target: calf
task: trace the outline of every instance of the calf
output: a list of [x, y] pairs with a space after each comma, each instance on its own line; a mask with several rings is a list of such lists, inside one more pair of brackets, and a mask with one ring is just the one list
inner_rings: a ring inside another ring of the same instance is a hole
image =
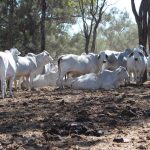
[[[45, 74], [39, 75], [37, 75], [34, 79], [33, 77], [32, 86], [31, 84], [32, 88], [39, 88], [49, 86], [56, 86], [56, 82], [58, 77], [58, 71], [51, 71]], [[28, 88], [30, 86], [29, 83], [30, 82], [25, 81], [21, 84], [22, 88]]]

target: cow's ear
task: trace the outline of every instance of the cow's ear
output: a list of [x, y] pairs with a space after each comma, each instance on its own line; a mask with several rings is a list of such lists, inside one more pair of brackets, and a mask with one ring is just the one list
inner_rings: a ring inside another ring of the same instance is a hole
[[101, 56], [99, 53], [97, 57], [99, 60]]
[[132, 51], [129, 55], [129, 57], [132, 57], [133, 56], [133, 52]]
[[138, 52], [141, 57], [143, 57], [144, 56], [142, 52]]
[[139, 48], [144, 51], [145, 47], [143, 45], [139, 45]]
[[21, 52], [17, 50], [16, 54], [17, 52], [17, 55], [19, 55], [21, 54]]

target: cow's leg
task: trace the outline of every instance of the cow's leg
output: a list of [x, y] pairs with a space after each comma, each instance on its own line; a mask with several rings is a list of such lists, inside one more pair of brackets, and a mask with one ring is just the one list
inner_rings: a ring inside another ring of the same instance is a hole
[[1, 86], [2, 98], [4, 98], [4, 82], [1, 78]]
[[130, 70], [129, 72], [128, 70], [129, 76], [128, 84], [130, 84], [133, 80], [133, 74]]
[[65, 74], [59, 70], [58, 71], [58, 78], [56, 82], [56, 85], [61, 89], [63, 89], [63, 83], [62, 85], [63, 80], [63, 76], [64, 78]]
[[141, 74], [138, 70], [136, 73], [136, 83], [137, 85], [141, 85]]
[[66, 73], [65, 72], [61, 72], [61, 73], [58, 79], [58, 85], [60, 89], [63, 89], [64, 84], [63, 86], [63, 80], [66, 75]]
[[13, 82], [15, 78], [15, 76], [11, 77], [10, 80], [9, 86], [10, 92], [10, 97], [13, 97], [13, 93], [12, 88]]
[[18, 81], [18, 87], [20, 91], [21, 88], [21, 81], [23, 77], [20, 77]]
[[14, 82], [14, 86], [17, 91], [17, 84], [18, 86], [17, 81], [17, 79], [15, 79]]
[[6, 80], [3, 78], [1, 78], [1, 85], [2, 97], [4, 99], [6, 92]]

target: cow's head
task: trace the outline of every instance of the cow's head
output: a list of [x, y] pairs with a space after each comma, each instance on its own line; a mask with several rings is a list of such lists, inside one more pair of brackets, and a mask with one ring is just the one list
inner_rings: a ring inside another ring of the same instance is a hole
[[109, 70], [113, 70], [117, 68], [118, 66], [118, 58], [113, 52], [112, 54], [108, 56], [108, 61], [106, 63], [105, 68]]
[[18, 56], [22, 53], [16, 48], [12, 48], [11, 47], [10, 52], [12, 55], [16, 63], [17, 61], [18, 63]]
[[17, 56], [21, 54], [21, 52], [16, 48], [11, 48], [10, 51], [12, 54], [13, 55], [17, 55]]
[[139, 61], [137, 60], [142, 59], [140, 58], [145, 56], [144, 55], [142, 51], [135, 51], [131, 52], [128, 56], [129, 58], [133, 57], [135, 61]]
[[104, 65], [106, 63], [108, 59], [108, 55], [104, 52], [100, 52], [100, 54], [98, 54], [98, 58]]
[[42, 52], [43, 56], [43, 57], [45, 64], [49, 63], [53, 63], [53, 59], [50, 55], [49, 52], [45, 51]]

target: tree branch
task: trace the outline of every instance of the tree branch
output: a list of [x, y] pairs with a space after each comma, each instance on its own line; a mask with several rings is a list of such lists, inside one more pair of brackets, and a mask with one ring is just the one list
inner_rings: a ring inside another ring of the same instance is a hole
[[131, 0], [131, 5], [133, 13], [135, 17], [135, 19], [138, 25], [139, 22], [139, 18], [140, 19], [136, 10], [135, 4], [134, 0]]

